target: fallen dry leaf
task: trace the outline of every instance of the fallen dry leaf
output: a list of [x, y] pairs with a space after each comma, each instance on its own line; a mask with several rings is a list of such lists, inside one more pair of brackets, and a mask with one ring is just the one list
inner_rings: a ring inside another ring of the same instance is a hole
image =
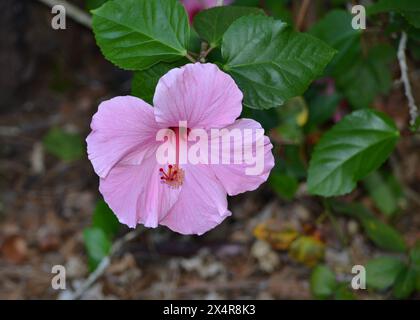
[[260, 240], [268, 242], [274, 249], [281, 250], [287, 250], [290, 246], [293, 241], [298, 237], [299, 233], [294, 229], [290, 227], [285, 227], [281, 228], [277, 227], [275, 223], [272, 223], [268, 221], [260, 224], [256, 226], [253, 232], [255, 237]]
[[27, 244], [24, 238], [18, 235], [12, 235], [7, 237], [3, 243], [1, 247], [1, 251], [4, 257], [9, 261], [16, 264], [21, 263], [27, 258], [28, 253], [28, 249]]

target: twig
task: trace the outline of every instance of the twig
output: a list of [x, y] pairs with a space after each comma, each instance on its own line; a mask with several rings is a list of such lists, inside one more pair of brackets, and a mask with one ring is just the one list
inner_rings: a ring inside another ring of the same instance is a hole
[[186, 53], [185, 57], [190, 61], [193, 63], [194, 63], [198, 62], [188, 53]]
[[189, 51], [188, 50], [188, 54], [192, 56], [194, 58], [198, 58], [199, 56], [199, 54], [195, 52]]
[[405, 90], [405, 94], [407, 98], [408, 102], [410, 117], [410, 125], [414, 127], [418, 114], [418, 107], [416, 106], [414, 98], [412, 92], [410, 81], [408, 75], [408, 69], [405, 52], [406, 48], [407, 40], [407, 34], [404, 32], [402, 32], [399, 44], [398, 51], [398, 59], [401, 71], [401, 81], [403, 82]]
[[85, 292], [87, 290], [102, 276], [110, 264], [112, 256], [118, 253], [124, 245], [137, 237], [143, 230], [142, 228], [138, 228], [128, 233], [114, 243], [111, 248], [109, 255], [103, 258], [97, 267], [89, 276], [83, 284], [79, 286], [75, 292], [65, 299], [74, 300], [79, 299]]
[[66, 10], [65, 13], [67, 16], [84, 26], [91, 29], [92, 25], [91, 16], [76, 6], [64, 0], [37, 0], [39, 1], [51, 8], [55, 6], [56, 5], [60, 5], [64, 6]]
[[199, 61], [203, 63], [206, 61], [206, 58], [209, 53], [213, 50], [213, 47], [209, 46], [210, 45], [206, 42], [202, 42], [201, 47], [200, 56], [199, 54], [198, 61]]
[[304, 20], [307, 13], [308, 8], [310, 3], [310, 0], [303, 0], [303, 2], [300, 8], [298, 13], [296, 26], [297, 30], [301, 30], [302, 29]]

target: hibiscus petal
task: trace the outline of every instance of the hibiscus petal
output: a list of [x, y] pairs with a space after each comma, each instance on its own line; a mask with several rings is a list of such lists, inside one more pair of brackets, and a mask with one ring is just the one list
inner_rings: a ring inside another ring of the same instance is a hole
[[[255, 135], [256, 130], [262, 130], [261, 124], [251, 119], [240, 119], [226, 128], [230, 133], [232, 130], [239, 129], [242, 133], [241, 145], [240, 152], [241, 152], [243, 161], [237, 164], [233, 163], [235, 149], [232, 147], [226, 151], [230, 154], [230, 164], [223, 164], [220, 159], [220, 164], [212, 164], [211, 168], [226, 190], [229, 195], [236, 195], [240, 193], [257, 189], [260, 185], [266, 181], [272, 168], [274, 167], [274, 158], [272, 152], [272, 144], [267, 136], [260, 136], [260, 143], [264, 146], [264, 150], [261, 150], [261, 159], [255, 161], [264, 161], [260, 165], [260, 169], [258, 174], [247, 174], [246, 169], [255, 168], [255, 164], [250, 165], [245, 163], [242, 150], [250, 150], [255, 151], [258, 139], [256, 133]], [[218, 138], [221, 144], [222, 138]], [[248, 140], [245, 136], [251, 137]], [[233, 141], [231, 145], [235, 145]], [[255, 157], [255, 152], [252, 153]], [[223, 151], [219, 153], [222, 155]]]
[[100, 179], [100, 185], [99, 189], [107, 203], [117, 216], [120, 222], [133, 228], [139, 223], [143, 224], [147, 227], [157, 227], [160, 220], [164, 218], [169, 211], [177, 201], [182, 187], [176, 189], [169, 186], [161, 181], [159, 171], [160, 166], [156, 161], [155, 154], [143, 160], [142, 165], [122, 164], [118, 164], [111, 169], [107, 177]]
[[214, 128], [223, 127], [233, 123], [240, 114], [242, 109], [242, 93], [229, 75], [223, 72], [215, 64], [205, 64], [197, 63], [195, 64], [188, 64], [183, 67], [173, 69], [163, 76], [159, 81], [155, 91], [154, 100], [155, 113], [156, 121], [166, 127], [178, 127], [180, 121], [187, 121], [188, 128]]
[[149, 145], [156, 144], [156, 133], [159, 127], [154, 118], [153, 108], [141, 99], [130, 96], [121, 96], [102, 102], [99, 106], [97, 113], [92, 117], [91, 127], [92, 131], [86, 139], [87, 144], [88, 156], [93, 165], [95, 172], [102, 178], [106, 177], [113, 166], [127, 156], [127, 164], [140, 164], [145, 155], [145, 151]]
[[[190, 22], [191, 23], [192, 23], [194, 16], [199, 12], [205, 9], [206, 9], [217, 6], [219, 1], [217, 0], [181, 0], [189, 16]], [[223, 5], [228, 5], [233, 2], [231, 0], [225, 0]]]
[[227, 208], [227, 196], [223, 187], [214, 175], [207, 165], [187, 165], [185, 168], [185, 180], [178, 201], [163, 220], [160, 223], [181, 234], [196, 234], [201, 235], [221, 223], [227, 216], [232, 214]]

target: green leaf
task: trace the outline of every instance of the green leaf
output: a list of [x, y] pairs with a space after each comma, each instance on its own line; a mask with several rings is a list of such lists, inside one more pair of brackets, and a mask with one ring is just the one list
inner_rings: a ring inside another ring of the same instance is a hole
[[315, 237], [311, 236], [306, 236], [302, 235], [292, 242], [289, 251], [289, 255], [295, 260], [304, 264], [309, 267], [313, 267], [318, 264], [320, 260], [324, 258], [325, 252], [325, 245], [322, 241]]
[[329, 204], [334, 212], [340, 213], [358, 219], [362, 225], [367, 236], [379, 247], [383, 249], [399, 252], [404, 252], [406, 249], [405, 241], [398, 231], [389, 225], [382, 222], [375, 217], [371, 211], [359, 203], [347, 203], [335, 201], [328, 201]]
[[400, 273], [405, 267], [404, 263], [398, 258], [390, 257], [382, 256], [384, 257], [375, 258], [367, 262], [366, 267], [366, 277], [367, 287], [379, 290], [384, 290], [392, 286]]
[[410, 262], [412, 267], [420, 272], [420, 241], [417, 241], [417, 242], [414, 247], [410, 250]]
[[190, 32], [187, 15], [183, 6], [176, 0], [114, 0], [106, 3], [98, 9], [92, 11], [93, 15], [93, 29], [97, 43], [106, 58], [119, 67], [130, 70], [140, 70], [145, 69], [159, 62], [173, 62], [186, 55]]
[[287, 6], [288, 2], [288, 0], [265, 0], [264, 3], [265, 10], [269, 12], [269, 15], [275, 17], [273, 18], [281, 20], [283, 21], [290, 25], [294, 24], [293, 23], [293, 20], [292, 13]]
[[334, 293], [334, 299], [337, 300], [356, 300], [356, 298], [353, 292], [348, 288], [348, 284], [344, 283], [338, 286]]
[[415, 245], [410, 251], [410, 265], [412, 269], [416, 272], [416, 278], [415, 283], [416, 291], [420, 291], [420, 241], [417, 241]]
[[399, 207], [405, 204], [405, 197], [404, 188], [398, 179], [390, 172], [384, 172], [385, 183], [388, 185], [395, 198], [397, 199], [398, 205]]
[[242, 108], [241, 118], [250, 118], [255, 120], [258, 121], [267, 132], [275, 127], [279, 124], [278, 114], [276, 110], [277, 109], [262, 110], [247, 108]]
[[305, 125], [307, 121], [308, 111], [308, 107], [306, 102], [304, 98], [300, 96], [289, 99], [278, 112], [278, 116], [280, 119], [281, 123], [287, 123], [295, 125], [301, 127]]
[[351, 192], [355, 187], [357, 181], [363, 178], [372, 171], [378, 168], [387, 158], [393, 150], [399, 136], [399, 133], [393, 121], [389, 117], [382, 113], [371, 110], [361, 110], [352, 113], [344, 118], [324, 135], [316, 146], [311, 158], [308, 174], [308, 189], [310, 193], [327, 197], [341, 195]]
[[103, 258], [107, 256], [110, 250], [111, 246], [111, 242], [102, 229], [96, 228], [86, 228], [83, 233], [84, 241], [87, 250], [89, 261], [89, 267], [91, 271], [95, 270], [96, 268]]
[[131, 92], [133, 96], [137, 96], [150, 104], [153, 104], [153, 97], [155, 92], [156, 86], [160, 78], [172, 69], [181, 65], [178, 61], [174, 63], [159, 63], [146, 70], [135, 71], [132, 81], [132, 85]]
[[413, 132], [415, 132], [419, 130], [420, 128], [420, 116], [417, 116], [417, 117], [414, 122], [414, 125], [410, 126], [410, 130]]
[[302, 148], [298, 145], [286, 145], [281, 147], [281, 153], [280, 157], [276, 161], [276, 171], [278, 167], [279, 172], [282, 172], [288, 175], [301, 179], [306, 178], [306, 166]]
[[312, 81], [322, 74], [325, 67], [332, 58], [335, 51], [323, 42], [307, 34], [293, 32], [285, 23], [266, 16], [248, 16], [237, 19], [224, 34], [222, 44], [222, 55], [225, 61], [224, 70], [231, 74], [244, 94], [244, 105], [251, 108], [260, 109], [267, 109], [279, 106], [292, 97], [302, 95]]
[[345, 215], [351, 218], [360, 219], [364, 217], [371, 217], [373, 216], [371, 212], [365, 207], [362, 204], [358, 203], [349, 203], [332, 199], [331, 200], [327, 200], [328, 205], [332, 208], [333, 212]]
[[223, 6], [219, 7], [215, 7], [199, 12], [194, 18], [194, 25], [195, 29], [202, 39], [208, 42], [211, 47], [216, 47], [220, 45], [223, 35], [232, 23], [240, 17], [250, 15], [264, 15], [265, 13], [260, 9], [251, 7], [229, 6]]
[[373, 48], [368, 52], [367, 56], [362, 52], [361, 45], [361, 31], [352, 28], [351, 23], [353, 17], [349, 12], [342, 10], [334, 10], [329, 13], [310, 30], [311, 34], [323, 40], [337, 50], [338, 53], [328, 67], [326, 72], [336, 78], [338, 88], [343, 92], [353, 106], [357, 108], [368, 108], [376, 96], [381, 93], [386, 94], [392, 86], [392, 76], [388, 65], [396, 57], [393, 48], [387, 45], [380, 45]]
[[303, 141], [304, 137], [303, 132], [301, 128], [295, 124], [288, 123], [284, 123], [279, 125], [276, 129], [276, 134], [280, 137], [282, 145], [283, 144], [299, 144]]
[[347, 5], [347, 1], [349, 0], [332, 0], [330, 1], [333, 7], [341, 7]]
[[406, 19], [410, 24], [416, 28], [420, 28], [420, 10], [416, 11], [418, 12], [412, 12], [414, 13], [408, 12], [403, 12], [401, 13]]
[[[188, 47], [189, 51], [194, 52], [200, 52], [201, 48], [201, 44], [202, 42], [197, 32], [192, 28], [190, 30], [190, 36], [189, 43]], [[188, 62], [190, 62], [189, 60]]]
[[283, 143], [292, 144], [301, 144], [304, 138], [303, 131], [303, 125], [307, 122], [308, 114], [308, 108], [306, 102], [303, 97], [294, 97], [286, 102], [281, 109], [277, 109], [278, 111], [278, 117], [280, 121], [280, 125], [276, 129], [278, 135]]
[[361, 31], [352, 28], [352, 16], [348, 11], [342, 10], [332, 10], [324, 17], [319, 21], [310, 29], [310, 33], [316, 37], [324, 41], [338, 51], [334, 58], [327, 68], [327, 73], [335, 75], [345, 72], [353, 66], [355, 60], [361, 53], [361, 48], [360, 44], [361, 38]]
[[392, 251], [399, 252], [404, 252], [406, 249], [406, 245], [404, 240], [400, 233], [395, 229], [389, 225], [388, 225], [373, 217], [367, 217], [361, 219], [362, 225], [368, 237], [380, 248]]
[[317, 95], [309, 104], [309, 115], [308, 122], [305, 127], [309, 129], [317, 126], [322, 125], [332, 117], [340, 102], [342, 98], [340, 94], [335, 93], [331, 95]]
[[50, 153], [54, 155], [63, 160], [68, 161], [77, 160], [83, 157], [85, 153], [85, 145], [83, 140], [80, 134], [74, 133], [69, 133], [59, 128], [55, 127], [49, 130], [49, 131], [43, 139], [43, 143], [46, 150]]
[[336, 288], [337, 284], [334, 273], [325, 265], [317, 265], [312, 272], [310, 280], [310, 288], [313, 296], [318, 299], [327, 299], [333, 295]]
[[396, 59], [395, 49], [388, 45], [378, 45], [371, 49], [366, 57], [362, 55], [359, 58], [352, 61], [352, 66], [345, 71], [335, 75], [337, 86], [347, 98], [352, 106], [359, 109], [364, 108], [368, 108], [378, 94], [386, 94], [392, 86], [392, 75], [390, 71], [390, 63]]
[[416, 285], [416, 291], [420, 292], [420, 272], [417, 272], [416, 278], [416, 282], [415, 287]]
[[420, 2], [411, 0], [381, 0], [368, 8], [368, 14], [374, 14], [382, 12], [386, 12], [393, 11], [399, 13], [405, 17], [410, 24], [417, 28], [420, 28]]
[[408, 267], [404, 267], [404, 269], [400, 271], [400, 273], [397, 278], [394, 285], [393, 292], [393, 296], [398, 299], [405, 299], [409, 297], [413, 292], [416, 288], [416, 273], [414, 269]]
[[260, 0], [234, 0], [233, 5], [238, 6], [244, 6], [255, 7], [259, 5]]
[[275, 192], [282, 198], [287, 200], [291, 200], [294, 196], [298, 190], [299, 184], [296, 178], [292, 176], [276, 172], [272, 172], [269, 178], [269, 183]]
[[86, 7], [89, 11], [100, 7], [101, 6], [106, 2], [109, 0], [86, 0]]
[[96, 205], [93, 216], [93, 227], [103, 230], [107, 237], [111, 239], [118, 231], [120, 227], [120, 223], [113, 212], [109, 207], [103, 200], [99, 200]]
[[393, 191], [392, 186], [388, 182], [383, 176], [382, 174], [376, 171], [367, 176], [364, 180], [364, 184], [376, 206], [381, 212], [388, 216], [392, 216], [396, 212], [398, 208], [398, 202], [397, 195]]

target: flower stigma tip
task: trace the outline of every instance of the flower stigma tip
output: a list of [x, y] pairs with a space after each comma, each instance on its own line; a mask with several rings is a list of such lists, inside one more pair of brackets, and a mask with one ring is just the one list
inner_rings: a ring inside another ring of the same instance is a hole
[[180, 187], [183, 183], [184, 179], [184, 170], [182, 169], [177, 165], [168, 165], [168, 170], [166, 171], [162, 168], [159, 169], [160, 176], [160, 180], [171, 187], [176, 188]]

